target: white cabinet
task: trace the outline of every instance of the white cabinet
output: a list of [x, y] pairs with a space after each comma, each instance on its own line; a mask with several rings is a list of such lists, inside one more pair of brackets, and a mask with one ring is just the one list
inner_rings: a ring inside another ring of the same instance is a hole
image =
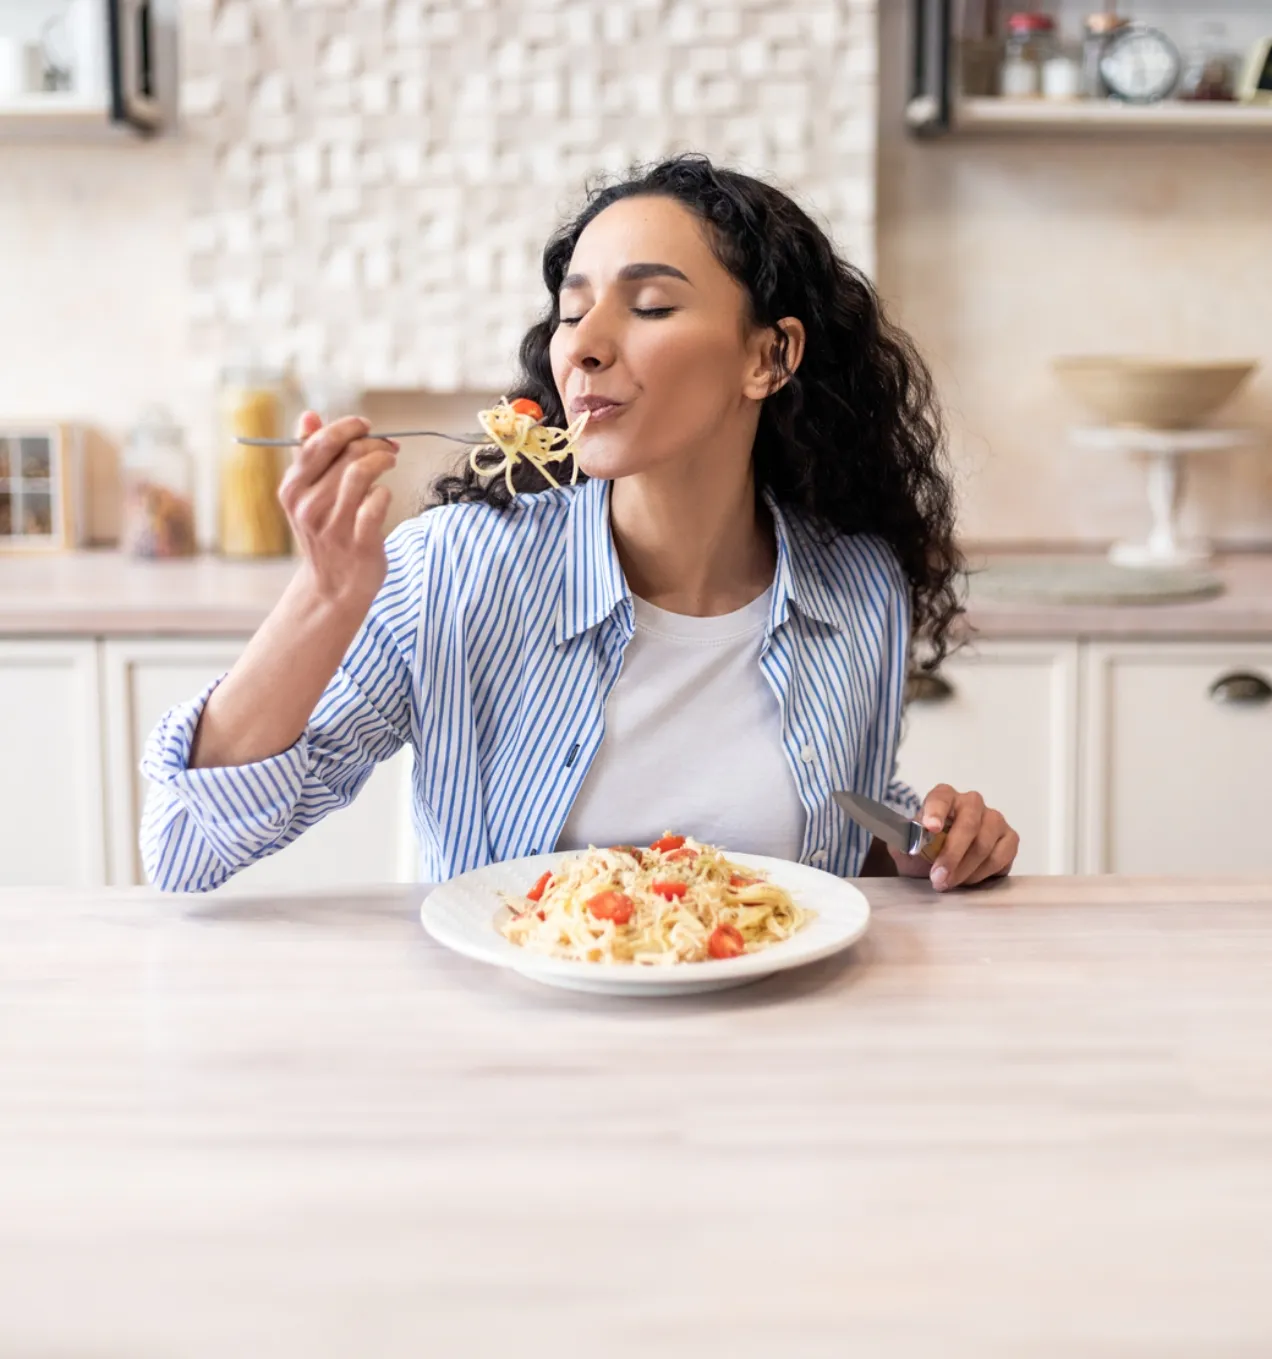
[[[165, 710], [194, 696], [233, 664], [246, 642], [243, 638], [198, 640], [119, 640], [104, 643], [103, 662], [106, 702], [106, 759], [109, 778], [111, 881], [120, 885], [144, 882], [137, 848], [138, 830], [146, 785], [137, 768], [146, 738]], [[241, 892], [310, 886], [340, 886], [415, 879], [417, 864], [410, 822], [410, 752], [405, 749], [375, 771], [352, 804], [326, 818], [286, 848], [235, 875], [223, 890]]]
[[[1272, 827], [1266, 823], [1272, 755], [1272, 643], [1117, 643], [984, 641], [945, 662], [937, 686], [910, 703], [900, 754], [900, 775], [922, 793], [939, 781], [982, 792], [1020, 830], [1020, 873], [1102, 872], [1162, 874], [1272, 872]], [[165, 709], [192, 696], [235, 662], [245, 638], [103, 640], [0, 640], [0, 885], [140, 883], [137, 837], [145, 785], [137, 768], [145, 738]], [[286, 849], [235, 876], [226, 892], [416, 880], [419, 866], [411, 825], [410, 753], [405, 751], [378, 769], [351, 806], [327, 818]]]
[[0, 640], [0, 849], [0, 881], [6, 885], [96, 885], [104, 881], [106, 849], [102, 810], [101, 724], [96, 646], [89, 640]]
[[917, 682], [907, 713], [900, 753], [900, 775], [922, 795], [942, 781], [962, 791], [977, 790], [1019, 831], [1021, 842], [1016, 873], [1072, 873], [1075, 861], [1074, 813], [1075, 809], [1078, 643], [986, 642], [959, 652], [945, 663], [935, 681]]
[[1272, 762], [1272, 644], [1197, 643], [1171, 644], [1090, 645], [1085, 660], [1082, 805], [1083, 871], [1137, 874], [1272, 873], [1272, 793], [1268, 790]]

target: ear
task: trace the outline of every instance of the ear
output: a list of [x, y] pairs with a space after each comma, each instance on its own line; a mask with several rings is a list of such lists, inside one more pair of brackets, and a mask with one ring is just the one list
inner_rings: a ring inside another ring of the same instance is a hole
[[[749, 347], [748, 366], [744, 378], [743, 394], [750, 399], [760, 401], [779, 390], [800, 365], [805, 350], [806, 332], [804, 325], [797, 317], [785, 317], [770, 327], [756, 328]], [[779, 365], [779, 353], [784, 347], [783, 363]]]

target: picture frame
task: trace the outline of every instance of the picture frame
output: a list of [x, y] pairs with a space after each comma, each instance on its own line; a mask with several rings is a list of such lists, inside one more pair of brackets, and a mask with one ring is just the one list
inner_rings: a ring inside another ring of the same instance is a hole
[[1237, 86], [1237, 98], [1242, 102], [1249, 104], [1272, 106], [1272, 34], [1257, 41], [1251, 49]]
[[79, 426], [56, 421], [0, 420], [0, 555], [65, 551], [80, 546], [84, 540], [83, 431]]

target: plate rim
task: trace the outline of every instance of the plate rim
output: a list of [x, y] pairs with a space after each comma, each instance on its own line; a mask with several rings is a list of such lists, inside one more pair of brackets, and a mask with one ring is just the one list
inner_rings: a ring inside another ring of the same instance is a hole
[[692, 986], [708, 976], [719, 981], [754, 979], [821, 961], [856, 944], [868, 931], [873, 913], [868, 897], [856, 883], [815, 866], [773, 856], [724, 851], [734, 862], [771, 871], [791, 868], [824, 881], [837, 892], [846, 894], [859, 909], [859, 919], [849, 923], [844, 931], [809, 950], [792, 951], [784, 947], [798, 939], [798, 935], [761, 952], [732, 959], [680, 964], [666, 967], [598, 964], [529, 952], [511, 944], [491, 927], [490, 942], [503, 944], [508, 952], [496, 948], [489, 950], [437, 927], [436, 897], [464, 880], [494, 869], [525, 870], [528, 878], [584, 851], [555, 851], [493, 862], [459, 875], [431, 889], [420, 906], [421, 925], [433, 940], [464, 957], [534, 979], [608, 976], [630, 993], [643, 987]]

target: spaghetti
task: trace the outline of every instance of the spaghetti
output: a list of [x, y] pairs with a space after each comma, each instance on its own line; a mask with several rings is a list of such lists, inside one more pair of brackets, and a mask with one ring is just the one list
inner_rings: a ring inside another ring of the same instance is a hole
[[524, 897], [506, 897], [512, 915], [499, 927], [505, 938], [534, 952], [577, 961], [663, 965], [727, 958], [761, 950], [790, 937], [813, 917], [782, 888], [768, 880], [762, 872], [730, 862], [720, 849], [669, 832], [647, 849], [631, 847], [592, 848], [543, 875]]
[[[576, 483], [578, 473], [577, 440], [588, 420], [587, 411], [565, 429], [542, 425], [543, 411], [537, 403], [527, 398], [518, 398], [511, 402], [502, 397], [496, 405], [478, 413], [478, 420], [492, 442], [475, 447], [470, 455], [470, 465], [478, 475], [494, 477], [503, 474], [509, 493], [515, 495], [512, 472], [519, 459], [524, 458], [555, 488], [561, 486], [546, 465], [574, 458], [571, 484]], [[493, 463], [488, 460], [491, 453], [498, 455], [500, 460]]]

